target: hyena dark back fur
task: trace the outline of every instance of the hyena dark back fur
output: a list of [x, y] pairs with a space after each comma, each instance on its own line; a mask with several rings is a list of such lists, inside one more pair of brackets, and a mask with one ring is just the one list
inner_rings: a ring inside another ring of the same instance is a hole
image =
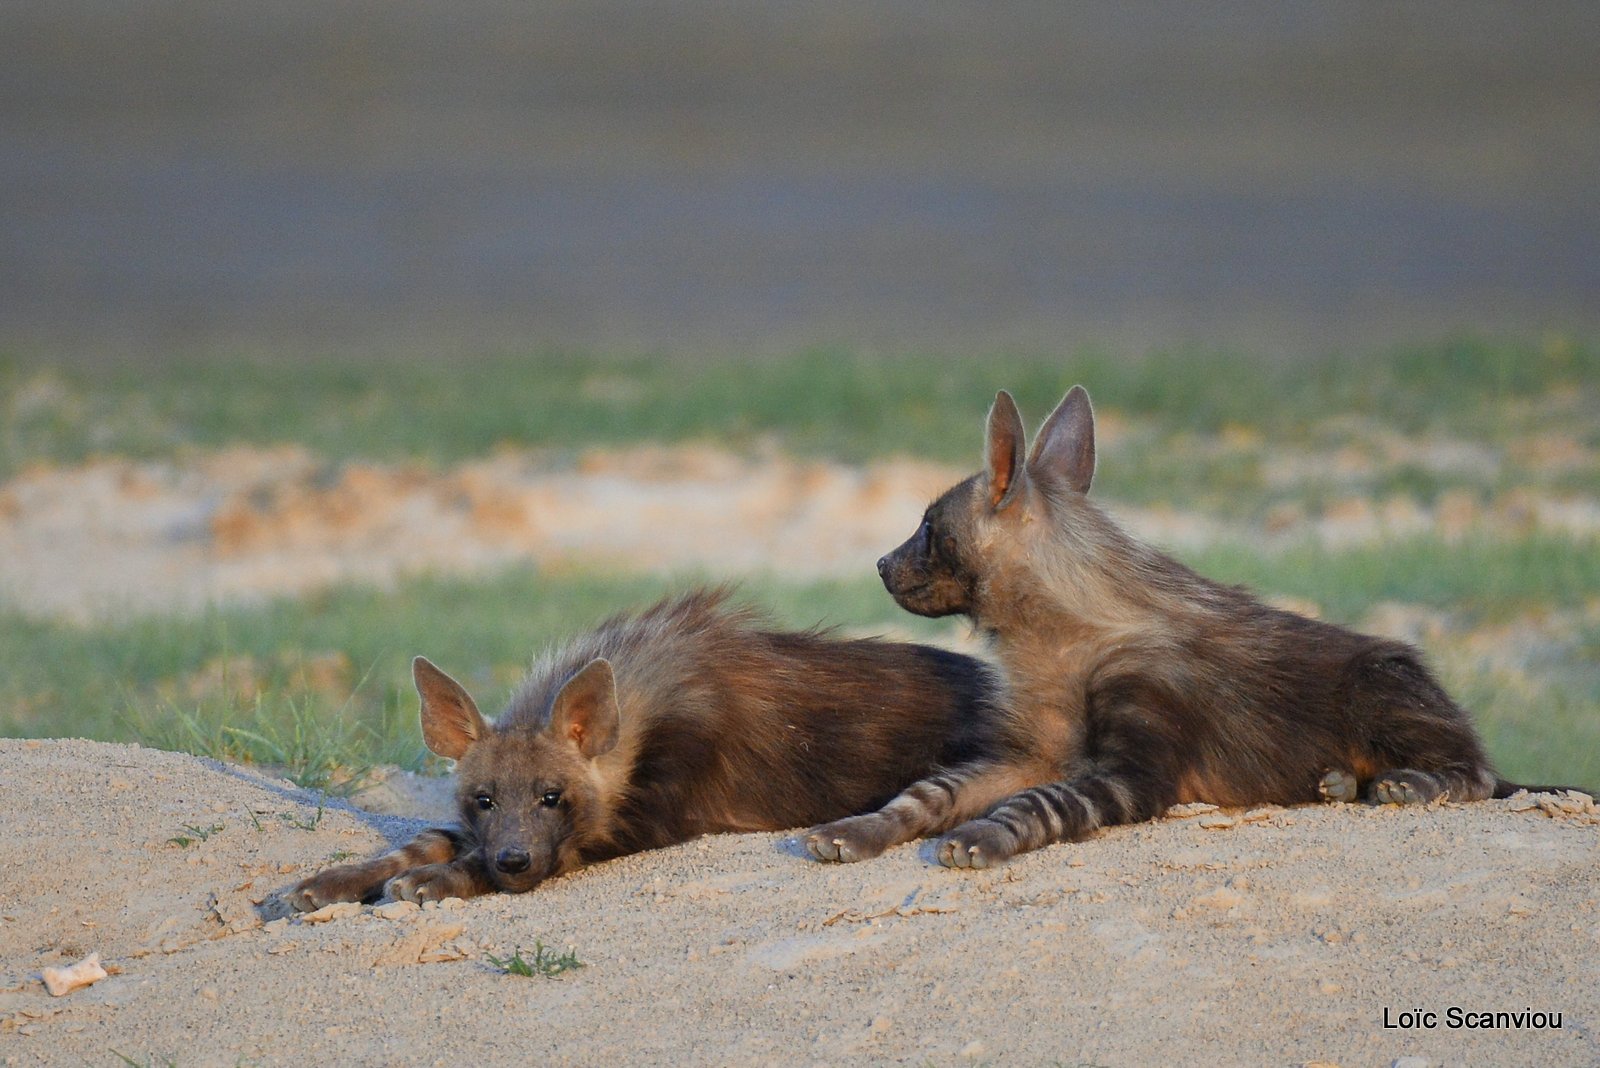
[[707, 832], [779, 830], [872, 810], [941, 764], [966, 764], [990, 750], [999, 697], [996, 673], [973, 658], [925, 646], [774, 630], [749, 610], [729, 606], [725, 589], [667, 600], [639, 614], [619, 616], [539, 661], [492, 725], [483, 719], [464, 689], [420, 657], [415, 665], [425, 739], [432, 750], [455, 760], [460, 826], [428, 832], [394, 853], [320, 873], [291, 890], [289, 900], [298, 908], [381, 896], [422, 899], [528, 890], [544, 879], [594, 861], [673, 844]]
[[1026, 458], [1022, 422], [1009, 395], [1001, 392], [989, 417], [985, 470], [953, 488], [931, 506], [914, 536], [878, 563], [886, 587], [904, 608], [929, 617], [964, 613], [990, 638], [1012, 690], [1011, 711], [1002, 733], [1013, 792], [991, 762], [945, 775], [940, 796], [916, 786], [881, 813], [817, 829], [810, 841], [818, 857], [869, 855], [880, 839], [953, 830], [940, 845], [940, 860], [954, 866], [981, 866], [1053, 841], [1079, 839], [1100, 826], [1149, 819], [1176, 802], [1203, 801], [1229, 806], [1367, 798], [1382, 802], [1482, 799], [1516, 787], [1498, 781], [1466, 713], [1449, 698], [1413, 648], [1266, 606], [1241, 589], [1215, 583], [1122, 532], [1087, 496], [1096, 458], [1088, 394], [1075, 387], [1046, 422]]

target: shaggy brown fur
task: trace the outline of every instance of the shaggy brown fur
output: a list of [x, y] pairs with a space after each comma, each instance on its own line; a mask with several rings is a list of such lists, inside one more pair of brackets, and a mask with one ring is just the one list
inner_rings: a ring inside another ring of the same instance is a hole
[[1025, 461], [1022, 421], [1009, 394], [1000, 393], [987, 421], [986, 470], [957, 485], [931, 506], [914, 536], [878, 563], [886, 588], [905, 609], [926, 616], [966, 614], [991, 640], [1011, 690], [1011, 713], [1001, 731], [1007, 756], [942, 773], [912, 787], [880, 812], [819, 828], [810, 836], [811, 851], [824, 859], [858, 859], [915, 836], [949, 831], [937, 853], [947, 866], [981, 867], [1051, 842], [1081, 839], [1099, 827], [1149, 819], [1175, 803], [1203, 801], [1225, 806], [1358, 799], [1395, 803], [1481, 799], [1517, 788], [1497, 779], [1466, 713], [1445, 694], [1413, 648], [1266, 606], [1241, 589], [1217, 584], [1122, 532], [1087, 497], [1096, 458], [1088, 393], [1075, 386], [1045, 423]]
[[421, 657], [414, 664], [425, 741], [435, 753], [456, 760], [460, 829], [428, 831], [402, 849], [367, 862], [330, 869], [303, 882], [288, 893], [293, 906], [310, 910], [332, 901], [374, 899], [384, 893], [413, 900], [529, 890], [542, 880], [588, 863], [671, 844], [708, 832], [779, 830], [875, 809], [940, 764], [966, 764], [989, 751], [998, 693], [995, 672], [976, 659], [929, 647], [876, 640], [839, 640], [820, 632], [777, 632], [717, 590], [667, 600], [638, 615], [616, 617], [537, 664], [493, 725], [485, 721], [464, 689]]

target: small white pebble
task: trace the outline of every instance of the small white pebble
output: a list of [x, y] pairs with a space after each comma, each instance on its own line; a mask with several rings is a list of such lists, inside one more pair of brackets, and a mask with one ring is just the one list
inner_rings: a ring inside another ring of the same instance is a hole
[[76, 964], [64, 968], [48, 967], [43, 969], [41, 974], [44, 985], [51, 996], [59, 997], [103, 979], [110, 974], [101, 966], [98, 951]]

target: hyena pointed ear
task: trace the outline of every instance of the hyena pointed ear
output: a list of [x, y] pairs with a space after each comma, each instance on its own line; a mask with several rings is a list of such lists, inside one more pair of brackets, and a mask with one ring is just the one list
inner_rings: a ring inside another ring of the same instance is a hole
[[1019, 497], [1025, 477], [1024, 466], [1025, 430], [1017, 407], [1009, 392], [1000, 390], [988, 415], [985, 457], [990, 504], [996, 511], [1003, 510]]
[[1087, 493], [1093, 478], [1095, 463], [1094, 418], [1088, 392], [1080, 385], [1074, 385], [1044, 424], [1034, 442], [1027, 465], [1032, 469], [1053, 471], [1063, 478], [1072, 489], [1080, 493]]
[[620, 715], [612, 666], [607, 659], [597, 658], [589, 663], [568, 681], [556, 696], [553, 707], [550, 728], [557, 736], [566, 737], [576, 745], [584, 757], [592, 759], [612, 749], [616, 744], [620, 723]]
[[457, 760], [474, 743], [487, 734], [488, 726], [471, 697], [461, 685], [425, 658], [418, 655], [413, 662], [413, 676], [421, 701], [421, 728], [427, 748], [441, 757]]

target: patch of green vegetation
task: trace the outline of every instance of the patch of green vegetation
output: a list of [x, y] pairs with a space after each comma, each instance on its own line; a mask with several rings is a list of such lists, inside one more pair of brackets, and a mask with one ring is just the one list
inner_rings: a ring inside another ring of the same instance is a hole
[[1377, 602], [1394, 601], [1445, 609], [1473, 621], [1503, 619], [1523, 611], [1580, 606], [1600, 594], [1600, 539], [1572, 539], [1550, 534], [1509, 541], [1475, 538], [1448, 545], [1436, 539], [1422, 537], [1334, 551], [1309, 542], [1269, 553], [1255, 546], [1223, 544], [1181, 554], [1185, 562], [1207, 577], [1264, 592], [1308, 599], [1318, 604], [1327, 618], [1346, 624], [1356, 624]]
[[1470, 708], [1501, 776], [1513, 782], [1579, 787], [1591, 791], [1600, 790], [1600, 685], [1583, 678], [1576, 665], [1555, 666], [1530, 694], [1528, 687], [1488, 672], [1446, 671], [1445, 680], [1464, 707]]
[[319, 795], [317, 804], [314, 814], [309, 817], [302, 817], [287, 813], [280, 813], [279, 817], [282, 821], [290, 826], [300, 830], [313, 831], [320, 825], [325, 813], [325, 796]]
[[[417, 722], [409, 659], [422, 652], [463, 681], [488, 711], [506, 698], [537, 651], [590, 628], [612, 613], [641, 607], [691, 580], [547, 573], [521, 567], [476, 579], [413, 578], [391, 592], [355, 587], [336, 588], [307, 598], [182, 618], [143, 618], [95, 628], [0, 616], [0, 630], [16, 638], [0, 644], [0, 735], [70, 735], [136, 741], [220, 758], [288, 767], [303, 784], [333, 789], [377, 763], [428, 768]], [[1393, 601], [1437, 609], [1456, 626], [1510, 619], [1526, 613], [1581, 608], [1600, 596], [1600, 545], [1545, 536], [1518, 542], [1469, 541], [1449, 547], [1428, 539], [1332, 552], [1309, 544], [1273, 553], [1245, 546], [1220, 546], [1181, 555], [1201, 573], [1268, 594], [1308, 599], [1334, 621], [1359, 624], [1378, 602]], [[1573, 744], [1600, 731], [1600, 681], [1577, 666], [1595, 662], [1600, 637], [1565, 651], [1538, 672], [1547, 689], [1534, 705], [1516, 688], [1470, 670], [1446, 672], [1445, 681], [1476, 712], [1506, 774], [1552, 781], [1600, 782], [1599, 746]], [[797, 584], [768, 579], [744, 583], [741, 594], [786, 626], [829, 624], [916, 637], [949, 634], [955, 623], [919, 619], [897, 609], [875, 579]], [[284, 648], [335, 650], [357, 667], [362, 679], [343, 692], [296, 690], [293, 672], [261, 674], [255, 691], [239, 694], [227, 686], [186, 705], [169, 696], [219, 658], [247, 657], [275, 664]]]
[[[1306, 440], [1328, 418], [1351, 412], [1407, 433], [1442, 432], [1492, 438], [1544, 425], [1551, 415], [1535, 402], [1550, 392], [1578, 395], [1566, 408], [1576, 425], [1600, 395], [1600, 348], [1557, 338], [1541, 345], [1467, 340], [1308, 362], [1274, 362], [1220, 351], [1157, 352], [1137, 359], [1103, 352], [882, 356], [822, 348], [781, 359], [695, 361], [545, 351], [450, 362], [213, 358], [168, 361], [157, 366], [61, 366], [0, 355], [0, 478], [33, 461], [76, 462], [98, 452], [155, 458], [189, 447], [296, 443], [334, 462], [353, 458], [452, 462], [507, 444], [574, 449], [593, 445], [710, 438], [739, 449], [771, 438], [794, 452], [856, 460], [903, 453], [961, 464], [976, 461], [984, 413], [997, 387], [1012, 390], [1031, 425], [1037, 425], [1071, 383], [1083, 382], [1101, 407], [1158, 423], [1164, 431], [1214, 433], [1228, 426], [1256, 428], [1272, 440]], [[1127, 484], [1108, 470], [1118, 491]]]
[[185, 834], [176, 835], [168, 839], [166, 843], [175, 845], [182, 850], [197, 841], [203, 842], [207, 840], [213, 835], [221, 832], [224, 828], [223, 824], [218, 823], [203, 827], [188, 823], [184, 827]]
[[571, 950], [563, 954], [559, 954], [548, 948], [540, 941], [536, 940], [535, 950], [531, 959], [524, 957], [519, 946], [510, 957], [485, 956], [486, 961], [506, 974], [524, 977], [542, 976], [546, 978], [557, 978], [562, 974], [585, 966], [576, 956], [575, 951]]
[[[108, 1050], [123, 1064], [133, 1068], [157, 1068], [157, 1063], [153, 1057], [147, 1056], [145, 1060], [141, 1062], [113, 1048]], [[166, 1068], [176, 1068], [177, 1062], [173, 1059], [169, 1058], [164, 1061]]]
[[[274, 765], [300, 785], [334, 791], [358, 785], [363, 772], [378, 763], [417, 768], [425, 764], [409, 667], [411, 657], [424, 653], [464, 682], [488, 710], [507, 696], [536, 653], [624, 610], [636, 609], [691, 582], [645, 577], [544, 574], [522, 567], [475, 579], [416, 578], [389, 592], [346, 586], [304, 598], [184, 617], [147, 617], [88, 627], [0, 612], [0, 627], [9, 637], [0, 647], [0, 736], [70, 735], [131, 741], [238, 762]], [[794, 626], [886, 624], [919, 634], [948, 629], [899, 614], [876, 581], [818, 583], [796, 586], [757, 579], [742, 588], [750, 602], [770, 607], [781, 624]], [[287, 650], [331, 650], [361, 673], [344, 690], [307, 689]], [[256, 665], [237, 680], [215, 665]]]

